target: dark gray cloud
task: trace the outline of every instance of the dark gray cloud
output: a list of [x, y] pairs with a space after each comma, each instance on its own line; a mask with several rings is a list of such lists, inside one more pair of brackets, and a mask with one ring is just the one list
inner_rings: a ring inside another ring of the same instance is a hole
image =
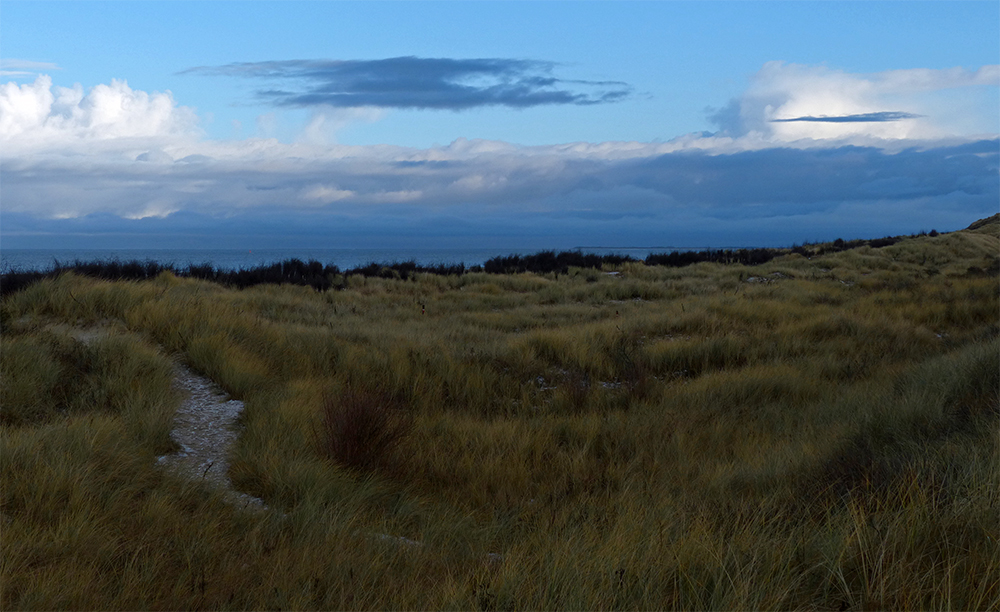
[[[781, 119], [772, 119], [771, 122], [779, 123], [782, 122], [815, 122], [838, 123], [881, 122], [888, 122], [925, 117], [922, 115], [897, 111], [885, 111], [879, 112], [836, 116], [805, 116], [793, 118]], [[712, 119], [722, 118], [722, 115], [716, 114]]]
[[727, 216], [785, 214], [793, 210], [803, 213], [821, 212], [846, 201], [912, 201], [923, 198], [956, 198], [961, 195], [995, 203], [1000, 196], [998, 141], [989, 140], [958, 146], [939, 147], [923, 150], [910, 149], [893, 154], [871, 147], [846, 146], [827, 149], [806, 149], [775, 148], [724, 155], [697, 153], [676, 153], [625, 163], [614, 169], [613, 176], [616, 182], [638, 186], [668, 197], [679, 205], [715, 210], [712, 214]]
[[493, 58], [477, 59], [421, 58], [409, 56], [376, 60], [297, 60], [235, 63], [222, 66], [189, 68], [180, 74], [241, 77], [269, 81], [272, 86], [256, 91], [258, 98], [276, 106], [305, 107], [324, 105], [339, 107], [364, 107], [462, 110], [481, 106], [504, 106], [518, 108], [555, 104], [590, 105], [620, 101], [631, 93], [629, 84], [616, 81], [592, 81], [560, 79], [552, 75], [557, 64], [548, 61]]

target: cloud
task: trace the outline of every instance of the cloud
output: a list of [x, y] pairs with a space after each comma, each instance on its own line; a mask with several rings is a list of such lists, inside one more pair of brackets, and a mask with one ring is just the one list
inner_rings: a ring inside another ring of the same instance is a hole
[[872, 74], [853, 74], [820, 66], [809, 66], [769, 61], [753, 76], [745, 92], [721, 108], [709, 109], [709, 119], [720, 128], [720, 134], [736, 138], [754, 136], [776, 143], [788, 143], [804, 139], [842, 139], [856, 137], [883, 139], [919, 139], [994, 134], [1000, 129], [992, 96], [1000, 82], [1000, 66], [984, 66], [976, 70], [957, 68], [936, 70], [928, 69], [895, 70]]
[[335, 186], [331, 186], [319, 184], [305, 188], [301, 196], [306, 200], [313, 200], [322, 204], [328, 204], [351, 197], [355, 195], [353, 191], [339, 189]]
[[803, 215], [826, 216], [852, 201], [890, 231], [894, 224], [915, 223], [920, 216], [890, 219], [885, 212], [920, 200], [924, 212], [934, 206], [970, 217], [994, 209], [1000, 197], [1000, 141], [995, 139], [957, 145], [933, 143], [892, 152], [875, 147], [843, 146], [802, 148], [776, 147], [720, 153], [687, 148], [670, 149], [670, 144], [606, 143], [600, 145], [522, 147], [487, 141], [462, 141], [434, 148], [317, 146], [256, 139], [234, 143], [200, 143], [168, 153], [153, 148], [126, 160], [120, 155], [56, 156], [7, 160], [0, 169], [4, 214], [19, 213], [56, 220], [106, 214], [134, 219], [192, 210], [217, 219], [258, 218], [271, 214], [313, 219], [316, 227], [340, 232], [337, 219], [350, 218], [363, 225], [387, 221], [422, 225], [425, 217], [451, 216], [480, 227], [572, 227], [598, 235], [602, 222], [631, 223], [634, 230], [668, 232], [678, 217], [697, 218], [706, 226], [732, 219], [781, 221]]
[[818, 211], [845, 201], [883, 201], [946, 197], [958, 195], [1000, 197], [1000, 179], [996, 176], [1000, 154], [1000, 141], [992, 140], [956, 146], [940, 146], [924, 150], [910, 149], [891, 154], [873, 147], [848, 146], [806, 149], [774, 148], [723, 155], [707, 155], [703, 153], [678, 153], [631, 161], [614, 170], [617, 182], [644, 187], [668, 197], [677, 204], [715, 210], [726, 216], [740, 215], [771, 214], [787, 206], [799, 211]]
[[[562, 248], [582, 244], [782, 244], [813, 239], [872, 236], [926, 229], [954, 229], [995, 211], [1000, 195], [1000, 141], [997, 136], [884, 139], [868, 131], [827, 138], [812, 136], [793, 139], [773, 126], [800, 126], [804, 129], [892, 126], [925, 120], [884, 114], [911, 112], [828, 107], [794, 115], [790, 96], [774, 98], [783, 114], [761, 115], [760, 129], [739, 135], [692, 133], [667, 142], [585, 142], [526, 147], [505, 142], [460, 138], [445, 146], [417, 148], [386, 145], [352, 146], [331, 143], [322, 131], [337, 120], [336, 114], [313, 117], [315, 136], [286, 144], [265, 136], [234, 140], [205, 140], [192, 110], [177, 104], [169, 93], [133, 91], [123, 80], [85, 90], [53, 87], [46, 76], [32, 83], [0, 85], [0, 175], [4, 245], [23, 244], [40, 236], [158, 235], [160, 241], [230, 237], [235, 246], [243, 235], [294, 245], [296, 236], [321, 244], [384, 245], [393, 241], [450, 240], [455, 244], [512, 243], [523, 238], [538, 247]], [[893, 78], [914, 90], [928, 87], [929, 77]], [[883, 108], [911, 108], [888, 97], [873, 99]], [[860, 116], [884, 121], [812, 121], [823, 118], [842, 119]], [[795, 69], [823, 80], [828, 71]], [[753, 86], [741, 100], [758, 100]], [[951, 72], [939, 82], [960, 82]]]
[[911, 113], [901, 112], [884, 111], [882, 112], [866, 113], [840, 116], [824, 116], [818, 117], [810, 116], [782, 119], [771, 119], [770, 122], [789, 122], [804, 121], [838, 123], [865, 122], [882, 122], [921, 118], [924, 116]]
[[335, 108], [327, 106], [321, 106], [313, 109], [312, 115], [302, 131], [299, 140], [303, 142], [319, 145], [331, 144], [336, 142], [336, 133], [348, 125], [361, 122], [370, 123], [377, 121], [386, 113], [381, 109], [369, 107], [355, 108]]
[[4, 59], [0, 59], [0, 76], [12, 78], [26, 77], [35, 75], [40, 72], [44, 71], [61, 70], [59, 66], [53, 63], [9, 58]]
[[181, 73], [211, 76], [231, 76], [258, 79], [276, 83], [273, 88], [258, 90], [257, 95], [261, 100], [278, 107], [312, 107], [316, 106], [462, 110], [486, 106], [502, 106], [520, 108], [544, 105], [590, 105], [621, 101], [630, 94], [631, 88], [625, 83], [614, 81], [565, 80], [554, 77], [555, 62], [496, 58], [480, 59], [419, 58], [411, 56], [376, 60], [294, 60], [228, 64], [223, 66], [190, 68]]
[[79, 84], [71, 88], [53, 86], [50, 76], [41, 75], [33, 83], [20, 85], [13, 82], [0, 84], [0, 142], [4, 142], [5, 156], [12, 157], [32, 151], [47, 150], [63, 151], [81, 145], [91, 153], [96, 143], [110, 143], [113, 148], [121, 148], [123, 142], [130, 140], [133, 145], [144, 139], [162, 140], [197, 136], [197, 118], [193, 110], [176, 104], [170, 93], [150, 93], [131, 89], [125, 80], [112, 80], [110, 84], [99, 84], [86, 92]]
[[136, 161], [159, 163], [171, 163], [174, 161], [173, 157], [163, 151], [158, 149], [148, 151], [144, 152], [135, 157]]

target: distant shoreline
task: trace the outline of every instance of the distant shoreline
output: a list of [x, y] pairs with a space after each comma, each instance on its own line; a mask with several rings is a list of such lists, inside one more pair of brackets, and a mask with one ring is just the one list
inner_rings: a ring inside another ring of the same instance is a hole
[[[565, 251], [543, 250], [528, 254], [514, 253], [504, 256], [490, 255], [495, 250], [385, 250], [315, 249], [258, 251], [257, 257], [247, 260], [241, 251], [223, 250], [187, 250], [188, 264], [177, 264], [182, 257], [151, 259], [147, 254], [171, 252], [167, 250], [107, 250], [107, 257], [57, 259], [58, 250], [40, 250], [53, 258], [50, 264], [18, 266], [5, 257], [0, 265], [0, 296], [15, 292], [43, 278], [54, 277], [68, 271], [88, 276], [112, 280], [144, 280], [169, 272], [182, 277], [197, 278], [239, 288], [262, 284], [292, 284], [309, 286], [319, 291], [345, 289], [349, 276], [408, 279], [417, 274], [451, 276], [469, 273], [512, 274], [529, 272], [544, 274], [567, 274], [570, 268], [597, 269], [629, 263], [671, 267], [682, 267], [700, 263], [760, 265], [780, 256], [794, 254], [811, 257], [863, 247], [879, 249], [906, 239], [925, 236], [933, 238], [944, 233], [931, 232], [871, 239], [842, 240], [777, 248], [711, 248], [695, 249], [639, 247], [580, 247]], [[334, 254], [345, 255], [344, 251], [353, 251], [353, 261], [334, 264], [329, 257]], [[970, 230], [1000, 219], [1000, 214], [973, 222]], [[219, 254], [238, 255], [240, 260], [219, 261]], [[625, 251], [646, 252], [645, 258], [635, 257]], [[65, 250], [66, 255], [85, 253], [89, 250]], [[317, 259], [314, 255], [327, 255], [327, 262]], [[420, 263], [413, 255], [426, 255]], [[303, 256], [287, 257], [289, 251]], [[28, 249], [12, 251], [23, 254]], [[217, 255], [214, 262], [209, 254]]]

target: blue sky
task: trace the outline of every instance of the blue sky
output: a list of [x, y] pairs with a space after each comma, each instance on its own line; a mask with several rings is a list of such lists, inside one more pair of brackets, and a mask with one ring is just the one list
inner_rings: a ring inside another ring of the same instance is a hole
[[458, 3], [24, 2], [4, 0], [0, 13], [0, 247], [301, 246], [564, 248], [580, 245], [763, 245], [960, 227], [999, 209], [1000, 7], [996, 2], [656, 2]]

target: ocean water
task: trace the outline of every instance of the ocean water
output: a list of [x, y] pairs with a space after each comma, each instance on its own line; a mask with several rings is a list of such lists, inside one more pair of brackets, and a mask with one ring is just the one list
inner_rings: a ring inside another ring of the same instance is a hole
[[[413, 261], [424, 266], [464, 264], [468, 266], [479, 265], [494, 257], [516, 254], [524, 255], [536, 253], [540, 250], [509, 249], [285, 249], [237, 250], [126, 249], [0, 249], [0, 272], [37, 270], [44, 271], [53, 268], [56, 262], [65, 265], [78, 261], [154, 261], [163, 265], [173, 265], [179, 268], [195, 265], [209, 264], [218, 269], [235, 270], [256, 267], [295, 258], [305, 261], [313, 260], [347, 269], [363, 266], [374, 262], [379, 264]], [[579, 248], [585, 253], [628, 255], [636, 259], [644, 259], [649, 253], [661, 253], [676, 250], [689, 250], [670, 247], [651, 248]]]

